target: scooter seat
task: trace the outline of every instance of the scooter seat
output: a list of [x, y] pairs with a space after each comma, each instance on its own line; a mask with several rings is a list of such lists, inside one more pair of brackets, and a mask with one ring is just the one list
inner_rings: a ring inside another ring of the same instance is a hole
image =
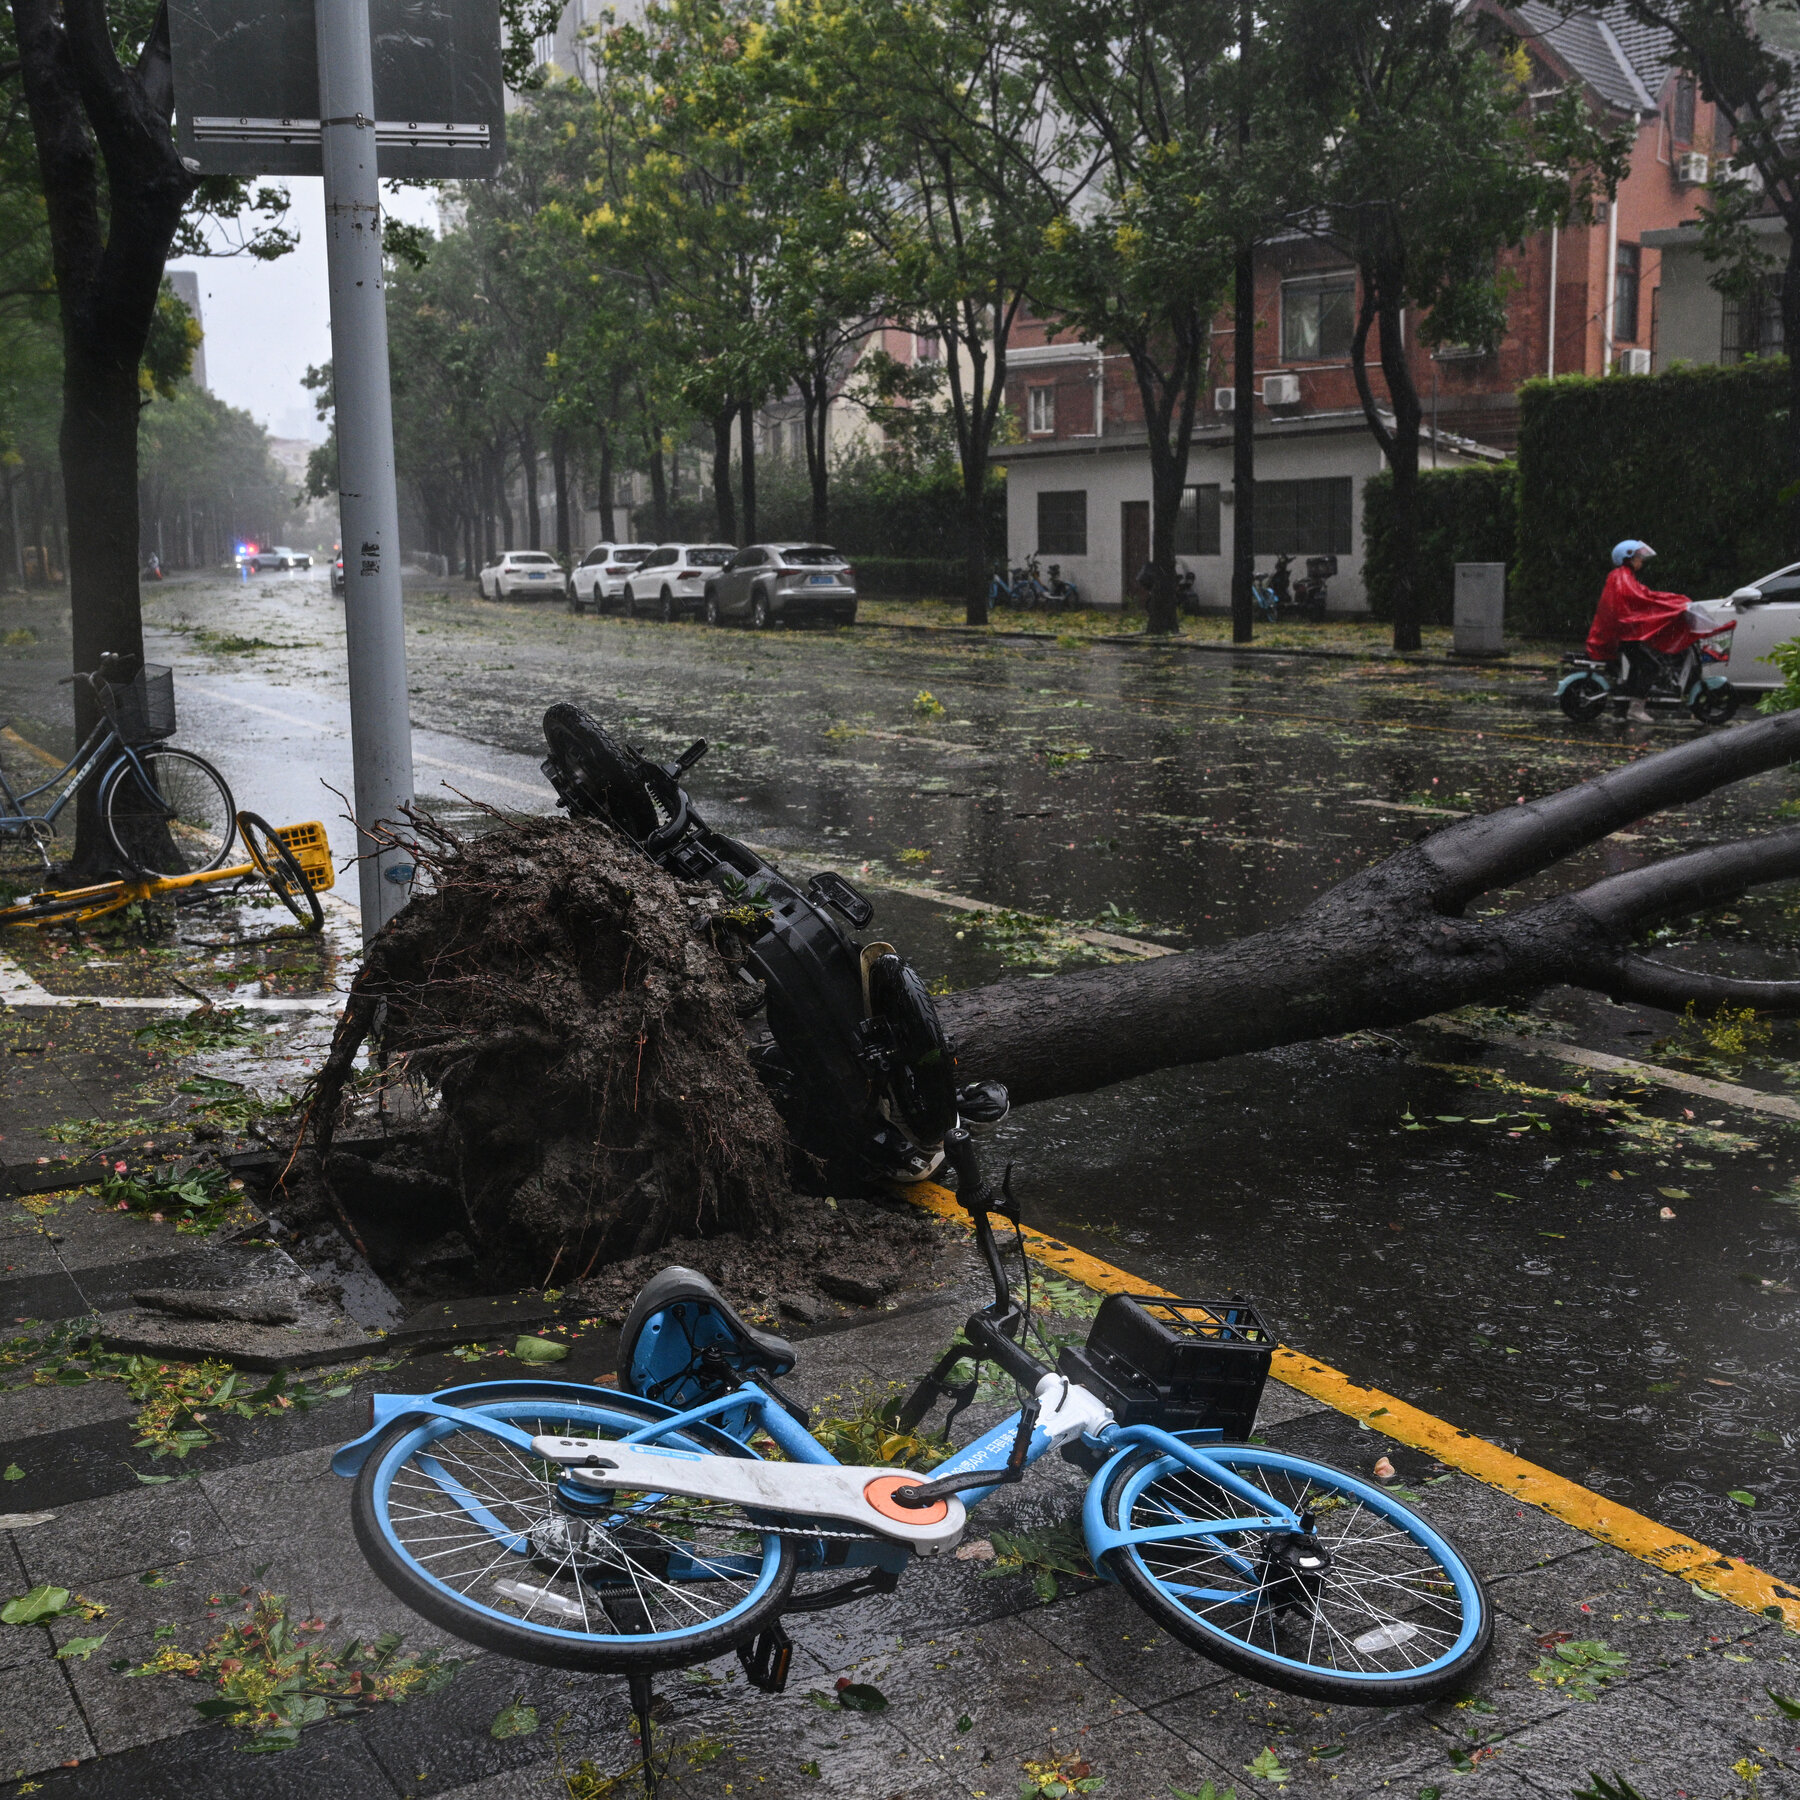
[[691, 1308], [694, 1326], [703, 1314], [707, 1318], [704, 1330], [689, 1329], [683, 1334], [697, 1347], [722, 1336], [729, 1341], [724, 1353], [773, 1376], [786, 1375], [797, 1362], [795, 1348], [780, 1335], [759, 1330], [741, 1318], [709, 1279], [699, 1272], [677, 1265], [660, 1271], [640, 1290], [620, 1333], [619, 1374], [626, 1387], [631, 1387], [639, 1340], [656, 1315], [674, 1313], [677, 1308]]

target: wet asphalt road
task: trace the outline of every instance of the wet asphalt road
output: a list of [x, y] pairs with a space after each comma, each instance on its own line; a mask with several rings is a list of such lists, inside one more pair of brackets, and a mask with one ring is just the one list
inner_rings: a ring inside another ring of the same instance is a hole
[[[1288, 1342], [1701, 1538], [1789, 1576], [1800, 1575], [1799, 1195], [1789, 1123], [1580, 1071], [1542, 1056], [1420, 1028], [1187, 1069], [1019, 1112], [1003, 1131], [1030, 1221], [1154, 1281], [1196, 1293], [1246, 1292], [1263, 1301]], [[1543, 673], [1201, 653], [1169, 647], [971, 639], [887, 630], [753, 634], [588, 618], [415, 591], [408, 598], [419, 790], [444, 816], [480, 819], [476, 804], [543, 809], [538, 718], [551, 701], [576, 698], [631, 741], [668, 753], [703, 735], [714, 745], [690, 785], [709, 820], [810, 866], [918, 883], [1025, 912], [1198, 946], [1266, 927], [1455, 812], [1489, 809], [1548, 792], [1680, 739], [1683, 728], [1573, 730], [1551, 707]], [[243, 803], [280, 821], [325, 816], [348, 849], [331, 786], [350, 786], [340, 610], [319, 581], [297, 576], [242, 587], [172, 583], [150, 599], [156, 650], [177, 665], [183, 741], [218, 760]], [[1800, 1034], [1786, 1025], [1753, 1057], [1683, 1063], [1670, 1017], [1560, 992], [1527, 1021], [1570, 1041], [1780, 1092], [1800, 1084]], [[965, 914], [888, 892], [876, 921], [935, 980], [958, 986], [1064, 966], [1039, 932], [973, 932]], [[1490, 905], [1500, 906], [1773, 820], [1797, 779], [1782, 772], [1642, 824]], [[1663, 953], [1757, 972], [1792, 969], [1800, 892], [1789, 886], [1725, 910], [1663, 943]], [[63, 651], [50, 607], [11, 602], [4, 623], [29, 616], [40, 640], [0, 659], [0, 702], [37, 741], [56, 744]]]

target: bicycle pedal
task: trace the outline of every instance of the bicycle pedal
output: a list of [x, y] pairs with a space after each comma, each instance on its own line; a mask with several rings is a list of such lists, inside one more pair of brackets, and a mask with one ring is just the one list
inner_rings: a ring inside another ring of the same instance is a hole
[[784, 1691], [793, 1653], [792, 1640], [779, 1624], [773, 1624], [751, 1641], [737, 1645], [737, 1655], [751, 1685], [771, 1695]]

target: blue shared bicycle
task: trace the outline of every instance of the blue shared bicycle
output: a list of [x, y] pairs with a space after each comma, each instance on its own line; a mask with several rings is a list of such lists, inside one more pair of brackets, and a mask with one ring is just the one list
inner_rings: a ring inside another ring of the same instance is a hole
[[780, 1391], [795, 1350], [744, 1322], [701, 1275], [669, 1268], [643, 1289], [621, 1334], [620, 1391], [533, 1380], [478, 1383], [432, 1394], [375, 1396], [373, 1429], [336, 1453], [333, 1468], [354, 1480], [353, 1525], [360, 1546], [380, 1578], [412, 1608], [465, 1640], [517, 1658], [632, 1677], [634, 1707], [647, 1713], [650, 1674], [736, 1652], [753, 1684], [778, 1692], [792, 1651], [781, 1618], [892, 1590], [913, 1559], [952, 1552], [979, 1504], [1054, 1449], [1091, 1472], [1081, 1519], [1091, 1562], [1176, 1639], [1235, 1672], [1312, 1699], [1384, 1706], [1427, 1701], [1461, 1689], [1490, 1642], [1492, 1616], [1479, 1579], [1437, 1529], [1376, 1483], [1247, 1440], [1274, 1341], [1249, 1304], [1109, 1296], [1084, 1347], [1065, 1347], [1054, 1369], [1025, 1345], [1030, 1310], [1012, 1297], [989, 1214], [1018, 1223], [1009, 1190], [982, 1187], [966, 1131], [945, 1138], [995, 1294], [893, 1419], [909, 1431], [943, 1398], [966, 1405], [976, 1384], [954, 1379], [970, 1359], [1000, 1368], [1027, 1393], [1020, 1410], [924, 1476], [900, 1468], [841, 1466], [808, 1430], [805, 1411]]

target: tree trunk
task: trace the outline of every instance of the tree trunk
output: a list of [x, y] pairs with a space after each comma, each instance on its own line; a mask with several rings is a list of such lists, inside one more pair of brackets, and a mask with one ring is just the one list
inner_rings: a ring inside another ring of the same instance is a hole
[[667, 541], [670, 534], [669, 501], [660, 427], [652, 420], [647, 432], [649, 443], [649, 473], [651, 485], [653, 524], [658, 543]]
[[542, 525], [539, 488], [539, 461], [534, 427], [527, 426], [518, 433], [527, 542], [526, 547], [532, 550], [541, 550]]
[[1255, 332], [1254, 246], [1246, 245], [1237, 257], [1234, 281], [1234, 340], [1233, 493], [1231, 601], [1233, 643], [1249, 643], [1254, 637], [1254, 607], [1252, 591], [1254, 565], [1255, 478], [1254, 474]]
[[559, 425], [552, 429], [552, 456], [555, 497], [556, 551], [566, 564], [572, 555], [572, 540], [568, 461], [568, 438], [566, 429]]
[[[138, 586], [138, 370], [153, 318], [167, 251], [195, 183], [182, 167], [169, 129], [171, 105], [166, 14], [158, 13], [136, 72], [118, 64], [103, 0], [13, 0], [20, 64], [42, 180], [61, 315], [64, 358], [63, 414], [59, 438], [72, 559], [67, 562], [75, 669], [92, 670], [105, 650], [142, 660], [142, 630]], [[89, 782], [78, 797], [74, 869], [98, 873], [109, 864]], [[84, 683], [72, 686], [78, 743], [97, 720], [97, 705]]]
[[603, 421], [600, 426], [598, 436], [599, 462], [598, 481], [601, 522], [600, 535], [603, 541], [611, 542], [615, 534], [615, 484], [611, 432], [609, 425]]
[[1395, 420], [1389, 455], [1394, 485], [1394, 557], [1396, 580], [1393, 644], [1397, 651], [1414, 651], [1421, 647], [1422, 599], [1418, 563], [1418, 484], [1420, 440], [1423, 411], [1411, 373], [1404, 342], [1404, 313], [1397, 301], [1389, 299], [1378, 308], [1381, 361]]
[[714, 416], [712, 421], [713, 443], [713, 478], [716, 528], [720, 543], [737, 543], [737, 516], [732, 480], [731, 436], [737, 410], [735, 403]]
[[1463, 910], [1480, 897], [1517, 884], [1635, 820], [1800, 758], [1800, 710], [1682, 745], [1539, 801], [1452, 824], [1330, 890], [1293, 920], [1221, 948], [1026, 981], [1011, 980], [943, 998], [938, 1004], [966, 1071], [1004, 1082], [1018, 1103], [1089, 1090], [1165, 1067], [1202, 1062], [1360, 1029], [1392, 1026], [1467, 1004], [1520, 1003], [1548, 985], [1563, 983], [1673, 1010], [1689, 1002], [1800, 1013], [1800, 982], [1746, 980], [1693, 973], [1642, 957], [1632, 949], [1633, 933], [1656, 920], [1727, 902], [1752, 886], [1800, 875], [1800, 826], [1677, 856], [1511, 912], [1468, 918]]
[[1781, 287], [1781, 307], [1788, 368], [1789, 401], [1787, 424], [1788, 483], [1787, 488], [1787, 529], [1789, 557], [1800, 557], [1800, 214], [1788, 221], [1790, 247]]
[[745, 400], [740, 407], [740, 466], [744, 539], [746, 543], [754, 542], [759, 535], [758, 524], [756, 473], [755, 404]]
[[799, 383], [804, 408], [803, 427], [811, 505], [810, 527], [812, 538], [821, 543], [829, 542], [829, 509], [828, 424], [830, 401], [830, 380], [828, 370], [819, 379], [803, 378]]

